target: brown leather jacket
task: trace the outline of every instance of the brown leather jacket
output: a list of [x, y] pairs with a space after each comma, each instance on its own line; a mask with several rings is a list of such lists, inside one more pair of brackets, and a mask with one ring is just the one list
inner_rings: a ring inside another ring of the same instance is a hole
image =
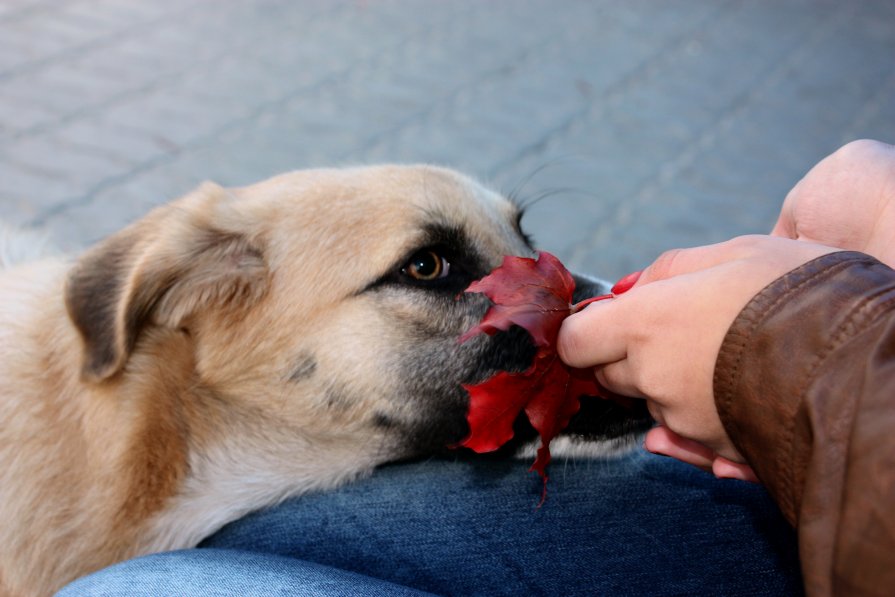
[[768, 286], [747, 305], [728, 332], [717, 361], [714, 380], [716, 401], [725, 428], [787, 517], [796, 527], [807, 595], [895, 595], [895, 271], [862, 253], [840, 252], [824, 256], [793, 271]]

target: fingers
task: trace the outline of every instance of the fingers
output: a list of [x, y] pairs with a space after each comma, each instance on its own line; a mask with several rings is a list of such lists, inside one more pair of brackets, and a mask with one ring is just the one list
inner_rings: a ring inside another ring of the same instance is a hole
[[[635, 377], [630, 361], [626, 358], [621, 360], [602, 366], [596, 368], [595, 373], [597, 380], [602, 387], [606, 388], [615, 393], [624, 396], [636, 398], [645, 398], [640, 390], [634, 382]], [[654, 412], [653, 417], [657, 418]]]
[[707, 471], [711, 471], [715, 455], [714, 451], [700, 443], [681, 437], [662, 425], [648, 431], [643, 446], [650, 452], [671, 457], [692, 465]]
[[763, 237], [756, 235], [738, 237], [731, 240], [715, 244], [683, 249], [673, 249], [662, 254], [649, 266], [642, 273], [635, 287], [666, 279], [707, 269], [748, 255], [753, 252], [754, 247]]
[[[676, 249], [662, 254], [655, 262], [645, 269], [634, 287], [635, 290], [647, 284], [696, 273], [722, 266], [732, 266], [736, 263], [748, 263], [747, 267], [739, 267], [743, 272], [752, 276], [773, 276], [763, 282], [766, 283], [809, 260], [837, 249], [812, 242], [806, 238], [799, 239], [805, 242], [797, 242], [793, 239], [761, 235], [746, 235], [717, 244], [685, 249]], [[781, 226], [785, 233], [786, 224], [782, 222]], [[764, 284], [755, 289], [757, 293]], [[728, 275], [735, 277], [732, 270]]]
[[760, 481], [750, 466], [746, 464], [736, 463], [719, 456], [715, 458], [712, 464], [711, 470], [717, 478], [725, 478], [736, 479], [753, 483], [760, 483]]
[[793, 205], [797, 202], [800, 189], [804, 183], [804, 177], [791, 189], [784, 200], [779, 216], [770, 234], [772, 236], [791, 239], [797, 239], [797, 233], [793, 210]]
[[776, 223], [770, 234], [772, 236], [793, 239], [797, 238], [794, 225], [791, 218], [786, 209], [786, 204], [780, 214]]
[[682, 437], [663, 426], [657, 426], [647, 433], [644, 444], [645, 449], [653, 453], [671, 457], [714, 474], [718, 478], [725, 478], [736, 479], [753, 483], [761, 483], [751, 467], [747, 464], [737, 463], [717, 455], [714, 451], [700, 443]]
[[697, 287], [694, 282], [690, 287], [686, 275], [717, 266], [754, 252], [754, 246], [768, 237], [742, 237], [725, 243], [666, 252], [642, 273], [628, 275], [616, 284], [616, 298], [591, 303], [581, 311], [568, 317], [563, 323], [558, 338], [558, 353], [565, 363], [575, 368], [606, 367], [601, 372], [606, 387], [618, 393], [631, 396], [641, 395], [632, 385], [637, 376], [631, 375], [631, 366], [622, 371], [630, 346], [644, 339], [644, 334], [650, 334], [651, 321], [668, 316], [670, 304]]
[[561, 359], [568, 365], [578, 368], [585, 368], [623, 360], [627, 353], [627, 338], [624, 327], [619, 323], [626, 321], [626, 305], [619, 298], [594, 303], [588, 306], [584, 310], [565, 319], [560, 330], [557, 348]]

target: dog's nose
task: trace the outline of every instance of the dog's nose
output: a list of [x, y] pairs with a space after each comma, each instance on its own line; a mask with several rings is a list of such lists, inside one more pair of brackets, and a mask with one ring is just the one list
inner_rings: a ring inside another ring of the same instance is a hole
[[575, 290], [573, 294], [573, 303], [577, 303], [589, 298], [609, 293], [611, 286], [608, 282], [579, 274], [573, 274], [573, 278], [575, 282]]

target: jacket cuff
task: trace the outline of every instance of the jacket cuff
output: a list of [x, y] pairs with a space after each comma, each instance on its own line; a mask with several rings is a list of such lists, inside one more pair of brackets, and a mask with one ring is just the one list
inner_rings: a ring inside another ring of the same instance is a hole
[[817, 396], [807, 397], [823, 368], [825, 358], [864, 328], [860, 320], [868, 318], [868, 305], [879, 292], [881, 281], [891, 286], [891, 269], [866, 254], [843, 251], [824, 255], [786, 274], [772, 283], [750, 301], [728, 331], [719, 354], [714, 373], [714, 391], [719, 415], [729, 436], [773, 496], [789, 521], [796, 525], [814, 439]]

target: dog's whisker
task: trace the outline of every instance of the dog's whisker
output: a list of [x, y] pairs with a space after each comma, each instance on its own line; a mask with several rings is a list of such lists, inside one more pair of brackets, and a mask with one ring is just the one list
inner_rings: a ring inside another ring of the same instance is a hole
[[600, 198], [597, 194], [574, 187], [558, 187], [541, 190], [538, 194], [525, 200], [522, 204], [522, 210], [528, 210], [535, 205], [544, 200], [550, 198], [560, 195], [580, 196], [592, 199], [596, 199]]
[[570, 153], [555, 157], [537, 167], [518, 182], [514, 186], [505, 196], [513, 203], [521, 207], [521, 203], [518, 199], [523, 189], [537, 176], [547, 170], [571, 162], [580, 161], [586, 163], [594, 157], [584, 153]]

